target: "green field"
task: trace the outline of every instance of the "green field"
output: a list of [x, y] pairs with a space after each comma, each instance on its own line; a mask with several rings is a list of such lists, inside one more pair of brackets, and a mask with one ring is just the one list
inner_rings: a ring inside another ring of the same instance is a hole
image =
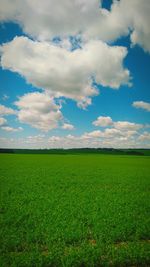
[[150, 185], [150, 156], [103, 155], [95, 154], [70, 155], [6, 154], [0, 154], [1, 205], [1, 261], [0, 266], [71, 266], [90, 266], [88, 267], [97, 266], [150, 266], [150, 197], [149, 193]]

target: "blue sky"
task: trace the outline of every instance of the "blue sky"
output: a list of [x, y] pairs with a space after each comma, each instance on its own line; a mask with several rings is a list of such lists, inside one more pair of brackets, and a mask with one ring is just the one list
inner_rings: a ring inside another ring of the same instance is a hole
[[[141, 3], [132, 6], [131, 2], [122, 0], [115, 4], [105, 0], [100, 7], [93, 0], [93, 6], [81, 0], [83, 6], [77, 6], [68, 7], [76, 13], [79, 8], [89, 8], [86, 12], [79, 14], [79, 22], [69, 26], [64, 21], [72, 19], [67, 14], [67, 7], [64, 13], [65, 1], [60, 7], [65, 18], [60, 25], [58, 20], [48, 13], [48, 20], [43, 5], [43, 15], [39, 19], [39, 25], [35, 24], [39, 16], [35, 6], [32, 6], [35, 14], [29, 23], [25, 16], [29, 7], [18, 5], [15, 12], [9, 3], [9, 7], [5, 3], [0, 26], [0, 51], [1, 57], [0, 80], [0, 146], [5, 147], [33, 148], [70, 147], [150, 147], [150, 93], [149, 89], [150, 79], [150, 33], [145, 26], [149, 21], [146, 11], [150, 6], [147, 0], [141, 6]], [[119, 15], [126, 9], [131, 8], [131, 17], [125, 17], [122, 22]], [[52, 0], [45, 0], [46, 8], [50, 8], [54, 4]], [[136, 22], [137, 14], [141, 14], [141, 25]], [[57, 16], [58, 4], [56, 0], [54, 10]], [[92, 25], [94, 16], [98, 17], [93, 27]], [[98, 10], [109, 14], [99, 15]], [[21, 15], [18, 20], [16, 17], [19, 11]], [[111, 26], [115, 20], [115, 26]], [[123, 25], [120, 31], [120, 24]]]

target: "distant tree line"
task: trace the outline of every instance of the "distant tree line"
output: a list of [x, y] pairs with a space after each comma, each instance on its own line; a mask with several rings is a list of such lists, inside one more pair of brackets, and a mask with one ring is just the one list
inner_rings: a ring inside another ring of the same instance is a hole
[[62, 155], [71, 154], [86, 154], [90, 153], [101, 154], [105, 154], [122, 155], [140, 155], [138, 156], [146, 155], [150, 155], [150, 149], [123, 149], [105, 148], [81, 148], [63, 149], [14, 149], [4, 148], [0, 148], [0, 153], [6, 153], [25, 154], [64, 154]]

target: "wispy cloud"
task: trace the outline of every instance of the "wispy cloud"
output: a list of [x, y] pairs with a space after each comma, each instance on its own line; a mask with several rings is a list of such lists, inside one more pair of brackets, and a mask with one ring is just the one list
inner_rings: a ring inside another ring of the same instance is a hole
[[1, 129], [8, 132], [19, 132], [23, 130], [23, 128], [21, 127], [16, 128], [8, 126], [2, 126]]
[[0, 115], [2, 116], [13, 115], [17, 113], [17, 111], [13, 109], [0, 104]]
[[150, 111], [150, 103], [142, 101], [134, 101], [132, 105], [133, 107], [146, 110], [146, 111]]

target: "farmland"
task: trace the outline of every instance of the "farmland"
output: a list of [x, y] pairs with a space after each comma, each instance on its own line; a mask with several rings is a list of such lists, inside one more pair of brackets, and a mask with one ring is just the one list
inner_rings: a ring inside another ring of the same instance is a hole
[[85, 266], [150, 266], [150, 200], [149, 196], [150, 182], [150, 156], [82, 154], [73, 155], [7, 154], [0, 154], [1, 205], [1, 266], [64, 266], [69, 267], [74, 266], [78, 267]]

